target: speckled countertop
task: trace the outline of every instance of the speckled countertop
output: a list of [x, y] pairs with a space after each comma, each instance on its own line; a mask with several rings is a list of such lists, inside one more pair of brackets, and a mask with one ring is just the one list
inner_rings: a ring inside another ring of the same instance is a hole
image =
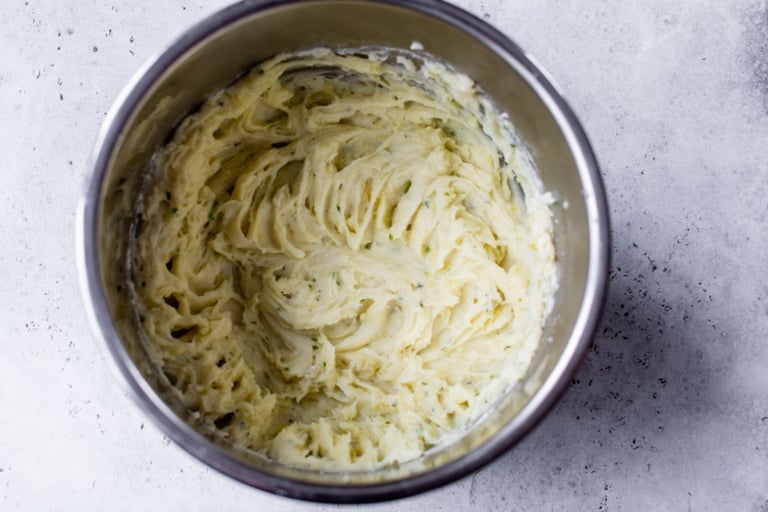
[[[457, 2], [500, 28], [535, 56], [554, 77], [583, 122], [601, 163], [612, 212], [613, 260], [607, 309], [587, 362], [561, 402], [534, 433], [490, 466], [456, 483], [418, 497], [376, 506], [378, 510], [644, 511], [689, 510], [768, 512], [768, 53], [768, 8], [765, 0], [702, 1], [472, 0]], [[336, 508], [289, 501], [252, 490], [210, 470], [171, 443], [140, 412], [111, 375], [86, 324], [78, 292], [73, 253], [74, 215], [87, 157], [103, 117], [122, 86], [141, 65], [176, 34], [224, 4], [227, 0], [4, 0], [0, 6], [0, 220], [2, 285], [0, 289], [0, 510], [331, 510]]]

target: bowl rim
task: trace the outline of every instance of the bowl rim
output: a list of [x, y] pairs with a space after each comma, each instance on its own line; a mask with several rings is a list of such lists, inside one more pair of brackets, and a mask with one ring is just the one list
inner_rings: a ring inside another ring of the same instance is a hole
[[589, 250], [585, 290], [573, 328], [558, 361], [539, 389], [513, 419], [478, 447], [456, 459], [429, 471], [386, 482], [332, 486], [278, 476], [259, 470], [232, 456], [181, 420], [149, 385], [129, 356], [111, 319], [99, 267], [98, 238], [99, 198], [113, 150], [125, 126], [150, 90], [167, 69], [192, 48], [225, 27], [255, 13], [276, 7], [309, 3], [317, 0], [242, 0], [215, 12], [182, 33], [143, 65], [119, 94], [104, 120], [86, 168], [85, 185], [78, 204], [75, 243], [80, 289], [90, 327], [113, 371], [145, 414], [174, 442], [203, 463], [247, 485], [282, 496], [329, 503], [363, 503], [402, 498], [436, 488], [463, 477], [487, 464], [508, 450], [535, 427], [550, 410], [567, 388], [568, 383], [585, 358], [604, 306], [610, 261], [610, 238], [607, 202], [596, 158], [586, 135], [576, 116], [548, 75], [533, 57], [497, 29], [463, 9], [440, 0], [333, 0], [337, 2], [386, 4], [415, 11], [457, 27], [484, 44], [518, 72], [546, 105], [571, 150], [580, 178], [588, 218]]

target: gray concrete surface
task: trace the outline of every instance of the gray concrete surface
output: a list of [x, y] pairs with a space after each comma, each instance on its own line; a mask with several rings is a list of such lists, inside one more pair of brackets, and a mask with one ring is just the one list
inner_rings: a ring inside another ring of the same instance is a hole
[[[374, 507], [378, 510], [642, 511], [768, 511], [768, 162], [768, 11], [765, 0], [703, 1], [469, 0], [459, 3], [502, 29], [548, 68], [583, 121], [599, 157], [610, 200], [614, 249], [608, 305], [590, 356], [565, 397], [534, 433], [490, 466], [461, 481], [425, 495]], [[224, 4], [227, 0], [4, 0], [0, 6], [0, 270], [0, 510], [333, 510], [337, 507], [297, 503], [252, 490], [211, 471], [172, 444], [139, 411], [113, 378], [87, 327], [78, 293], [73, 253], [74, 213], [87, 157], [106, 110], [131, 75], [178, 32]]]

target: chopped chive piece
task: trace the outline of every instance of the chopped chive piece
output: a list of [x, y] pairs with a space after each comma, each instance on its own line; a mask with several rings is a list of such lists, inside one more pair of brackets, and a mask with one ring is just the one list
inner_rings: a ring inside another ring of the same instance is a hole
[[411, 180], [408, 180], [405, 186], [404, 191], [403, 193], [406, 194], [408, 193], [412, 185], [412, 184]]

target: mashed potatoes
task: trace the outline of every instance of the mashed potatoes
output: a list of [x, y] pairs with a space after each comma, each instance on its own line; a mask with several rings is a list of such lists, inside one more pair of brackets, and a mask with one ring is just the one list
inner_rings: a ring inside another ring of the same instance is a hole
[[411, 459], [463, 428], [524, 374], [541, 337], [541, 327], [553, 289], [555, 267], [550, 216], [546, 200], [524, 153], [515, 143], [503, 121], [468, 78], [434, 62], [376, 52], [335, 52], [318, 49], [273, 57], [228, 88], [210, 97], [199, 111], [183, 121], [170, 142], [155, 156], [156, 171], [142, 206], [143, 225], [135, 241], [135, 284], [143, 323], [156, 361], [187, 407], [227, 440], [289, 465], [330, 470], [368, 469]]

